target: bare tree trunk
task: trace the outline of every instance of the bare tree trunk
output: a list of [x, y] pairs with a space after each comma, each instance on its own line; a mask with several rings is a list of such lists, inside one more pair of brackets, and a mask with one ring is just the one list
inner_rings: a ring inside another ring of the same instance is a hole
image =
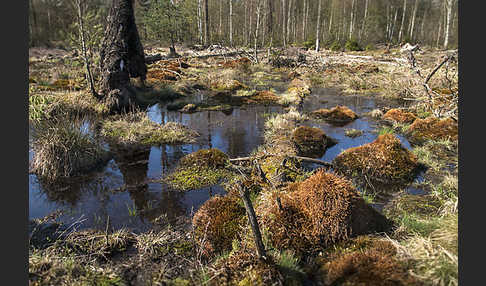
[[256, 14], [257, 14], [255, 31], [254, 36], [254, 56], [257, 63], [259, 63], [257, 52], [257, 47], [258, 33], [260, 21], [261, 5], [261, 0], [257, 0]]
[[268, 24], [268, 32], [270, 36], [270, 47], [272, 47], [273, 43], [273, 0], [268, 0], [268, 16], [267, 20]]
[[390, 40], [392, 41], [393, 40], [393, 36], [397, 21], [398, 9], [399, 11], [398, 6], [395, 10], [395, 13], [393, 22], [391, 30]]
[[35, 46], [39, 43], [38, 42], [37, 40], [39, 35], [38, 34], [38, 28], [37, 15], [33, 0], [30, 0], [30, 9], [32, 12], [32, 20], [34, 20], [30, 23], [31, 29], [31, 37], [32, 45]]
[[286, 28], [285, 25], [285, 0], [282, 0], [282, 34], [284, 49], [287, 45], [287, 43], [285, 35]]
[[410, 39], [413, 40], [414, 28], [415, 26], [416, 16], [418, 8], [419, 0], [415, 0], [415, 3], [412, 17], [410, 31], [409, 30]]
[[332, 3], [333, 3], [332, 0], [331, 1], [330, 14], [330, 18], [328, 30], [329, 34], [330, 34], [332, 30], [332, 26], [333, 18], [334, 11]]
[[91, 93], [94, 97], [98, 98], [98, 95], [95, 90], [93, 78], [91, 72], [90, 67], [89, 56], [88, 58], [86, 43], [84, 35], [83, 14], [82, 3], [81, 5], [81, 0], [76, 0], [75, 3], [77, 7], [78, 17], [79, 30], [82, 47], [83, 56], [85, 64], [87, 75], [88, 80], [90, 87]]
[[287, 12], [288, 12], [287, 17], [287, 32], [286, 37], [288, 42], [290, 43], [291, 41], [291, 36], [290, 38], [291, 32], [291, 20], [292, 2], [294, 1], [290, 0], [289, 1]]
[[229, 10], [230, 8], [229, 15], [229, 29], [230, 45], [232, 48], [233, 44], [233, 0], [229, 0]]
[[353, 0], [352, 3], [351, 11], [350, 16], [350, 22], [349, 33], [349, 37], [347, 38], [351, 39], [353, 34], [354, 21], [355, 13], [354, 15], [355, 5], [355, 0]]
[[[266, 46], [265, 45], [266, 27], [266, 25], [265, 25], [268, 12], [265, 8], [266, 6], [266, 2], [263, 0], [263, 16], [261, 28], [262, 28], [262, 47]], [[269, 0], [266, 0], [267, 1]]]
[[320, 34], [320, 21], [322, 9], [322, 0], [318, 0], [318, 14], [316, 30], [316, 38], [315, 51], [318, 52], [320, 48], [320, 42], [319, 38]]
[[404, 28], [405, 16], [406, 16], [407, 0], [404, 0], [404, 7], [402, 17], [400, 29], [398, 38], [398, 42], [401, 42], [402, 37]]
[[218, 32], [220, 41], [222, 38], [222, 12], [223, 0], [220, 0], [219, 3], [219, 27]]
[[[364, 31], [366, 30], [366, 22], [368, 10], [368, 4], [369, 0], [366, 0], [365, 3], [365, 9], [364, 13], [363, 20], [360, 31], [359, 32], [359, 37], [358, 35], [360, 42]], [[387, 20], [387, 24], [388, 26], [388, 22]], [[387, 16], [388, 18], [388, 13]], [[366, 33], [365, 36], [366, 38]]]
[[204, 41], [205, 45], [208, 45], [210, 41], [210, 36], [209, 31], [210, 26], [209, 19], [208, 4], [208, 0], [204, 0], [205, 21], [205, 30]]
[[305, 36], [306, 32], [306, 13], [305, 15], [307, 4], [307, 0], [304, 0], [303, 9], [303, 15], [302, 20], [303, 18], [302, 25], [302, 42], [304, 42], [306, 38]]
[[447, 13], [445, 26], [444, 47], [445, 48], [447, 48], [449, 44], [449, 34], [451, 22], [452, 17], [451, 17], [454, 0], [445, 0], [446, 4], [446, 9]]
[[424, 34], [425, 29], [424, 31], [425, 22], [427, 18], [428, 9], [427, 8], [424, 12], [424, 14], [422, 20], [420, 31], [420, 39], [424, 40], [425, 43]]
[[121, 108], [129, 105], [131, 94], [129, 90], [130, 84], [130, 77], [135, 78], [139, 77], [142, 82], [146, 79], [147, 69], [143, 47], [140, 41], [133, 11], [132, 0], [113, 0], [109, 11], [108, 20], [100, 53], [100, 70], [102, 75], [101, 86], [101, 93], [105, 97], [111, 94], [117, 102], [115, 102], [115, 108]]
[[199, 43], [202, 44], [203, 44], [203, 34], [202, 13], [202, 5], [201, 0], [198, 0], [198, 7], [197, 11], [198, 15], [197, 14], [198, 22], [199, 40]]
[[439, 44], [441, 35], [441, 31], [443, 20], [443, 18], [441, 17], [439, 17], [439, 27], [437, 36], [436, 47], [439, 47]]

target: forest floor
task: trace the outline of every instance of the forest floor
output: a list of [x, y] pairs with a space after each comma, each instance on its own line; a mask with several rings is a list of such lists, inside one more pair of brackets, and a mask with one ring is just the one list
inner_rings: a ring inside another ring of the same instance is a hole
[[[29, 259], [29, 285], [447, 285], [458, 285], [458, 157], [457, 102], [458, 92], [457, 61], [448, 61], [435, 72], [435, 68], [454, 51], [439, 51], [425, 48], [411, 55], [398, 49], [349, 52], [322, 51], [318, 53], [297, 48], [259, 52], [257, 62], [252, 51], [214, 46], [200, 51], [180, 47], [180, 58], [162, 59], [148, 64], [147, 89], [138, 88], [137, 99], [142, 112], [136, 116], [110, 115], [105, 105], [89, 95], [81, 58], [71, 52], [35, 48], [29, 50], [29, 120], [33, 128], [46, 128], [43, 123], [88, 116], [96, 117], [100, 124], [99, 134], [110, 134], [110, 138], [124, 144], [158, 141], [173, 143], [175, 138], [190, 141], [197, 134], [183, 126], [170, 125], [158, 130], [144, 116], [144, 107], [159, 103], [167, 104], [167, 110], [190, 113], [212, 110], [225, 111], [248, 105], [276, 105], [284, 107], [286, 112], [269, 117], [265, 124], [264, 143], [250, 154], [251, 160], [235, 160], [213, 150], [191, 154], [183, 158], [172, 177], [179, 190], [190, 189], [199, 184], [221, 184], [228, 194], [216, 196], [207, 201], [193, 217], [182, 217], [169, 225], [162, 217], [154, 220], [152, 230], [136, 234], [128, 229], [110, 230], [76, 229], [76, 225], [63, 225], [56, 222], [56, 214], [30, 220]], [[342, 151], [342, 160], [333, 160], [333, 172], [324, 167], [308, 171], [298, 159], [309, 145], [321, 144], [324, 135], [315, 130], [301, 130], [310, 116], [322, 116], [326, 119], [354, 120], [352, 111], [337, 109], [304, 114], [301, 108], [314, 88], [338, 88], [342, 96], [358, 95], [392, 99], [405, 103], [399, 108], [382, 108], [360, 115], [381, 122], [380, 137], [362, 148]], [[244, 186], [249, 190], [262, 230], [267, 260], [258, 260], [251, 230], [235, 186]], [[425, 191], [418, 196], [406, 193], [402, 184], [383, 184], [383, 178], [391, 180], [409, 168], [404, 161], [423, 169], [420, 181], [408, 180], [407, 184]], [[369, 205], [382, 189], [393, 188], [392, 196], [381, 211], [371, 211]], [[200, 91], [209, 91], [209, 95], [202, 103], [184, 99]], [[168, 48], [146, 47], [146, 55], [167, 54]], [[397, 135], [404, 136], [412, 145], [408, 151], [393, 139]], [[342, 173], [337, 164], [347, 160], [344, 154], [356, 154]], [[301, 143], [297, 130], [307, 133]], [[389, 222], [392, 227], [381, 227]]]

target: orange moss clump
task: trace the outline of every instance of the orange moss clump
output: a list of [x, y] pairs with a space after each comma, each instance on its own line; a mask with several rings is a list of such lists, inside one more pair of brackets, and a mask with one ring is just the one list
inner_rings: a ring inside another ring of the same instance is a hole
[[227, 68], [232, 68], [243, 67], [247, 66], [251, 64], [251, 62], [248, 58], [244, 57], [234, 60], [226, 61], [222, 61], [217, 63], [218, 65], [222, 65], [222, 67]]
[[164, 80], [175, 81], [178, 79], [178, 74], [181, 74], [181, 68], [187, 68], [191, 66], [184, 62], [174, 61], [159, 61], [150, 68], [147, 72], [147, 80], [150, 82], [155, 82]]
[[203, 249], [206, 255], [217, 253], [231, 249], [233, 239], [237, 236], [244, 221], [245, 209], [238, 202], [239, 197], [230, 195], [224, 196], [215, 196], [206, 201], [195, 214], [192, 221], [195, 231], [196, 239]]
[[325, 152], [326, 148], [336, 144], [336, 141], [331, 138], [326, 136], [325, 132], [320, 129], [306, 126], [300, 126], [293, 131], [291, 139], [295, 143], [298, 154], [302, 156], [317, 157], [321, 157]]
[[360, 249], [344, 254], [340, 253], [336, 253], [327, 258], [320, 270], [322, 273], [324, 285], [359, 285], [375, 285], [379, 286], [410, 285], [421, 285], [413, 276], [408, 273], [406, 266], [401, 263], [394, 257], [396, 254], [396, 249], [390, 242], [377, 239], [367, 242], [372, 244], [364, 249]]
[[300, 253], [317, 251], [330, 245], [357, 235], [375, 232], [388, 231], [391, 222], [367, 204], [348, 180], [321, 170], [302, 182], [293, 184], [279, 194], [281, 205], [281, 209], [275, 198], [263, 200], [258, 207], [257, 211], [262, 219], [262, 223], [268, 231], [273, 244], [285, 249], [292, 248]]
[[257, 91], [256, 93], [249, 97], [243, 99], [243, 102], [249, 104], [261, 103], [262, 104], [269, 104], [276, 103], [279, 99], [279, 98], [274, 92], [267, 90], [263, 91]]
[[413, 180], [419, 165], [415, 155], [402, 146], [400, 140], [392, 134], [385, 134], [379, 136], [375, 141], [361, 146], [348, 149], [339, 154], [333, 161], [334, 168], [341, 173], [351, 176], [365, 176], [369, 179], [375, 180], [384, 183], [399, 183], [406, 182]]
[[177, 79], [177, 74], [174, 73], [166, 70], [160, 69], [149, 69], [147, 73], [147, 80], [149, 83], [154, 82], [169, 80], [170, 81], [176, 81]]
[[353, 111], [347, 107], [345, 106], [339, 106], [339, 105], [331, 109], [327, 109], [323, 108], [312, 112], [311, 114], [319, 118], [322, 118], [332, 123], [348, 123], [358, 118], [358, 115]]
[[425, 119], [416, 119], [410, 127], [409, 126], [408, 133], [411, 134], [415, 139], [419, 139], [421, 140], [426, 139], [439, 140], [444, 139], [457, 140], [458, 136], [458, 124], [452, 118], [442, 119], [443, 120], [433, 117], [429, 117]]
[[241, 83], [237, 80], [231, 79], [233, 80], [227, 80], [223, 78], [219, 78], [211, 83], [211, 87], [212, 89], [221, 90], [235, 91], [239, 89], [246, 88], [246, 86]]
[[389, 120], [401, 123], [411, 123], [417, 118], [413, 113], [404, 111], [399, 109], [391, 109], [383, 115], [384, 120], [385, 119], [389, 119]]

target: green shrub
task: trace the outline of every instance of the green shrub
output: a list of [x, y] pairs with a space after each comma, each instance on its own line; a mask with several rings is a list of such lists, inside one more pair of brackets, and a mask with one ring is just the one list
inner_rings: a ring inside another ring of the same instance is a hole
[[308, 40], [304, 42], [303, 41], [303, 46], [307, 49], [315, 49], [315, 39], [310, 39]]
[[350, 39], [346, 41], [345, 45], [345, 49], [348, 51], [362, 51], [362, 49], [357, 41], [353, 39]]
[[337, 41], [335, 41], [331, 44], [330, 49], [330, 50], [334, 51], [338, 51], [341, 50], [341, 44]]

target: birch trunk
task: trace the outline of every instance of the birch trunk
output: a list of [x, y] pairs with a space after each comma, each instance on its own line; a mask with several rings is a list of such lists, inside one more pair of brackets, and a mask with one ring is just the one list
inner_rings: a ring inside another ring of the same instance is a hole
[[198, 0], [198, 11], [197, 9], [198, 17], [198, 24], [199, 40], [200, 44], [203, 44], [203, 36], [202, 19], [202, 4], [201, 0]]
[[291, 41], [291, 26], [292, 28], [291, 21], [292, 2], [294, 1], [290, 0], [289, 0], [289, 2], [287, 10], [287, 33], [286, 37], [288, 42], [290, 43]]
[[306, 38], [305, 36], [306, 30], [306, 19], [305, 15], [307, 4], [307, 0], [304, 0], [303, 9], [303, 15], [302, 20], [303, 18], [302, 25], [302, 42], [304, 42]]
[[449, 33], [451, 21], [452, 17], [451, 18], [453, 3], [454, 5], [454, 0], [444, 0], [446, 1], [446, 5], [447, 15], [445, 26], [444, 44], [444, 48], [447, 48], [449, 44], [449, 38], [450, 34]]
[[412, 17], [410, 31], [409, 30], [410, 39], [413, 40], [414, 29], [415, 25], [416, 16], [418, 8], [419, 0], [415, 0], [415, 3]]
[[352, 37], [353, 32], [354, 20], [355, 15], [354, 14], [355, 0], [353, 0], [352, 3], [352, 5], [350, 15], [350, 22], [349, 33], [349, 37], [347, 38], [351, 39]]
[[283, 46], [286, 47], [286, 35], [285, 37], [286, 32], [286, 28], [285, 23], [286, 23], [285, 18], [285, 0], [282, 0], [282, 28]]
[[408, 1], [404, 0], [404, 5], [402, 17], [400, 29], [398, 38], [398, 42], [401, 42], [403, 33], [404, 27], [405, 18], [407, 9], [407, 2]]
[[230, 8], [229, 15], [229, 29], [230, 45], [232, 48], [233, 44], [233, 10], [233, 0], [229, 0], [229, 10]]
[[[360, 31], [359, 32], [359, 39], [361, 42], [361, 38], [366, 28], [366, 21], [368, 9], [368, 0], [366, 0], [365, 3], [365, 9], [364, 13], [363, 20]], [[363, 35], [366, 37], [366, 34]], [[387, 24], [388, 26], [388, 22], [387, 20]], [[388, 17], [388, 14], [387, 15]]]
[[321, 12], [322, 0], [318, 0], [318, 14], [316, 30], [316, 38], [315, 51], [318, 52], [320, 48], [320, 42], [319, 38], [320, 34], [320, 22]]
[[205, 19], [205, 37], [204, 39], [205, 45], [208, 45], [210, 40], [209, 27], [209, 19], [208, 4], [208, 0], [204, 0]]

